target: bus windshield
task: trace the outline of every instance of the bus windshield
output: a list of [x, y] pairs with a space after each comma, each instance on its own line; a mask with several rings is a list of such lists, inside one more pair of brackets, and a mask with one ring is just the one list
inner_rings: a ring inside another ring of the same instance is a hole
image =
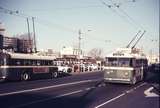
[[133, 64], [132, 60], [134, 59], [132, 58], [122, 58], [108, 57], [110, 58], [106, 58], [106, 63], [105, 64], [106, 66], [110, 66], [123, 67], [132, 67], [133, 65], [131, 64]]

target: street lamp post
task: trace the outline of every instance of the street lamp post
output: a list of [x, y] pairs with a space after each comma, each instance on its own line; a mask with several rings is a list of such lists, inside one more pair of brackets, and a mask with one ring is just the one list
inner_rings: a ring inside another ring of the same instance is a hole
[[78, 54], [79, 58], [81, 54], [81, 38], [82, 40], [81, 35], [82, 33], [80, 29], [79, 28], [78, 35], [79, 35], [78, 40]]
[[[81, 70], [80, 68], [82, 67], [80, 67], [81, 61], [80, 57], [82, 54], [82, 50], [81, 46], [82, 34], [85, 34], [83, 33], [82, 33], [81, 29], [79, 29], [78, 34], [78, 63], [79, 61], [78, 66], [78, 72], [82, 71]], [[91, 30], [87, 30], [87, 32], [93, 31]]]

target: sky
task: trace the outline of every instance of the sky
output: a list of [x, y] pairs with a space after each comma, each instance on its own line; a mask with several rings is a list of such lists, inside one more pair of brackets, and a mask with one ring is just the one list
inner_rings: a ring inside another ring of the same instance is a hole
[[[38, 49], [52, 49], [56, 51], [60, 51], [63, 46], [69, 47], [74, 45], [74, 47], [78, 46], [78, 32], [80, 29], [82, 33], [81, 36], [81, 47], [85, 53], [89, 52], [92, 48], [98, 48], [103, 50], [103, 55], [108, 53], [119, 47], [125, 47], [131, 40], [136, 34], [141, 29], [141, 35], [145, 29], [146, 32], [142, 38], [139, 42], [136, 47], [143, 49], [145, 53], [151, 53], [159, 54], [159, 0], [0, 0], [0, 7], [14, 11], [18, 11], [20, 15], [23, 14], [30, 16], [35, 17], [36, 40]], [[17, 15], [17, 16], [10, 14], [5, 13], [1, 8], [0, 10], [0, 20], [3, 24], [6, 29], [6, 34], [10, 36], [14, 36], [12, 35], [27, 33], [27, 25], [26, 18]], [[29, 20], [30, 28], [31, 33], [32, 31], [32, 22], [33, 21]], [[119, 8], [117, 6], [118, 4]]]

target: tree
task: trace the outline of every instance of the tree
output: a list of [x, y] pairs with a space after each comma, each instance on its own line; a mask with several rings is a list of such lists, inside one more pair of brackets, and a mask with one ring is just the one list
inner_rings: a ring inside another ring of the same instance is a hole
[[101, 58], [103, 50], [99, 48], [94, 48], [92, 49], [88, 52], [88, 55], [96, 59], [101, 59], [102, 57]]

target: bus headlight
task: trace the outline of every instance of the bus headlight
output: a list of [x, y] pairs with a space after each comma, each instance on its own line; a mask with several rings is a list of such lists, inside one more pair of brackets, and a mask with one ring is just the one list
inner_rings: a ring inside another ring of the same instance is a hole
[[125, 76], [128, 76], [130, 74], [127, 72], [125, 72]]
[[110, 71], [107, 71], [107, 74], [110, 74]]

